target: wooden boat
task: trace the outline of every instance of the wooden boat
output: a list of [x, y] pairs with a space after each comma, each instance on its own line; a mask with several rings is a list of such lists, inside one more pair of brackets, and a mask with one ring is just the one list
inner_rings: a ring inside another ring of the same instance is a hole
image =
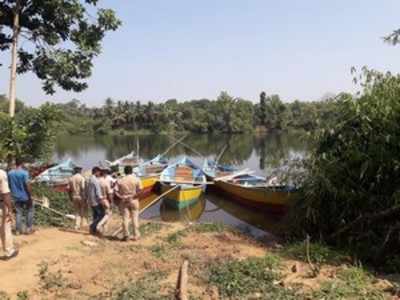
[[245, 174], [234, 176], [226, 180], [215, 180], [215, 186], [220, 191], [229, 196], [232, 201], [235, 201], [249, 207], [260, 209], [274, 213], [285, 213], [291, 200], [294, 196], [295, 188], [290, 186], [281, 186], [277, 185], [273, 186], [268, 186], [265, 178], [257, 176]]
[[162, 172], [160, 177], [161, 189], [163, 193], [175, 187], [175, 189], [166, 195], [166, 201], [172, 206], [179, 209], [189, 206], [198, 200], [205, 190], [206, 186], [206, 177], [203, 171], [187, 158], [183, 157], [181, 160], [169, 166]]
[[68, 183], [68, 178], [72, 176], [74, 169], [76, 166], [71, 159], [67, 159], [67, 160], [48, 169], [44, 171], [34, 178], [34, 182], [50, 184], [49, 185], [53, 186], [57, 191], [66, 191]]
[[157, 155], [156, 157], [152, 159], [141, 164], [133, 169], [133, 171], [137, 176], [141, 177], [145, 176], [160, 175], [160, 174], [168, 165], [168, 160], [164, 158], [160, 155]]
[[143, 162], [138, 157], [132, 150], [132, 152], [120, 158], [113, 161], [104, 160], [108, 167], [118, 166], [121, 167], [130, 166], [135, 167], [141, 164]]
[[234, 172], [238, 171], [238, 169], [230, 165], [224, 165], [220, 164], [215, 161], [207, 159], [205, 159], [202, 170], [206, 175], [208, 180], [214, 180], [214, 178], [221, 177], [233, 174]]
[[140, 199], [148, 197], [150, 194], [155, 192], [155, 186], [159, 180], [160, 174], [168, 165], [168, 161], [160, 155], [158, 155], [152, 159], [145, 162], [133, 169], [134, 173], [140, 178], [142, 185], [142, 190], [140, 194]]

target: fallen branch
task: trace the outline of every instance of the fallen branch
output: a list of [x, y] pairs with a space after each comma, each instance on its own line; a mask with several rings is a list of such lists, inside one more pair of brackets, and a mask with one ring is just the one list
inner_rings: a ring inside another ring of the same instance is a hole
[[179, 272], [178, 277], [176, 289], [176, 299], [179, 300], [188, 300], [187, 290], [188, 274], [188, 260], [185, 260], [182, 265]]

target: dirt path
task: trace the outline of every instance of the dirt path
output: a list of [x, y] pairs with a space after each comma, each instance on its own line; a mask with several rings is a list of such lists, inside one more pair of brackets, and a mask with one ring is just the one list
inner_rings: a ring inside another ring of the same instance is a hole
[[15, 237], [16, 242], [19, 247], [20, 252], [17, 258], [6, 262], [0, 260], [0, 274], [1, 290], [13, 295], [22, 290], [32, 290], [37, 289], [39, 278], [38, 274], [39, 270], [39, 266], [43, 261], [56, 260], [67, 251], [69, 256], [74, 256], [74, 252], [68, 250], [80, 246], [82, 241], [88, 238], [86, 236], [67, 232], [63, 232], [57, 229], [43, 229], [37, 231], [34, 235], [28, 236], [21, 236]]
[[[157, 222], [143, 222], [141, 227], [142, 239], [137, 242], [123, 242], [108, 238], [100, 239], [86, 234], [63, 231], [54, 228], [38, 230], [34, 235], [15, 237], [21, 251], [17, 258], [7, 262], [0, 261], [0, 292], [5, 293], [13, 299], [73, 299], [77, 300], [98, 299], [160, 299], [173, 299], [179, 269], [184, 260], [188, 260], [190, 268], [188, 288], [191, 298], [196, 299], [215, 300], [220, 299], [217, 287], [209, 282], [210, 267], [221, 266], [223, 271], [215, 282], [225, 282], [224, 287], [233, 287], [240, 291], [240, 280], [231, 285], [231, 273], [235, 272], [234, 278], [246, 279], [250, 271], [254, 273], [254, 280], [261, 280], [259, 284], [265, 284], [266, 269], [262, 262], [269, 261], [279, 264], [270, 274], [281, 274], [276, 284], [282, 288], [302, 286], [302, 292], [311, 293], [319, 290], [322, 285], [330, 280], [335, 288], [339, 283], [343, 290], [357, 295], [360, 291], [367, 293], [375, 293], [376, 287], [383, 291], [392, 285], [370, 278], [359, 269], [350, 268], [347, 274], [349, 285], [344, 281], [338, 281], [336, 274], [348, 270], [348, 265], [321, 265], [319, 275], [312, 277], [310, 266], [305, 262], [286, 258], [273, 252], [269, 246], [231, 229], [214, 224], [200, 224], [188, 225]], [[351, 275], [359, 280], [360, 276], [371, 283], [355, 288]], [[335, 289], [330, 290], [329, 295], [322, 293], [320, 298], [336, 299]], [[226, 262], [235, 262], [230, 270], [223, 267]], [[111, 233], [120, 225], [116, 221], [110, 229]], [[281, 293], [273, 285], [269, 287], [277, 293]], [[25, 292], [24, 296], [16, 297], [19, 292]], [[251, 295], [250, 299], [257, 299]], [[261, 259], [248, 261], [255, 258]]]

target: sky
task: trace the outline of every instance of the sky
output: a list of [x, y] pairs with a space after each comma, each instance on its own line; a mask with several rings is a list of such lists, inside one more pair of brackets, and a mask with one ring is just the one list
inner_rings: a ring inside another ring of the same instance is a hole
[[[101, 105], [107, 97], [124, 100], [161, 102], [175, 97], [179, 101], [204, 98], [215, 99], [221, 91], [226, 91], [232, 95], [257, 102], [260, 92], [264, 90], [268, 94], [279, 94], [284, 101], [303, 100], [319, 100], [325, 93], [351, 92], [355, 89], [350, 71], [353, 66], [359, 69], [364, 66], [384, 71], [400, 72], [400, 46], [394, 47], [384, 43], [382, 37], [400, 27], [400, 0], [340, 0], [330, 1], [322, 0], [204, 0], [200, 1], [188, 0], [99, 0], [101, 7], [113, 8], [124, 24], [118, 31], [109, 33], [104, 40], [102, 54], [96, 59], [92, 77], [88, 80], [89, 88], [80, 94], [58, 90], [56, 94], [49, 96], [42, 91], [40, 82], [31, 74], [19, 75], [17, 83], [17, 97], [29, 104], [36, 106], [46, 101], [63, 102], [76, 98], [90, 106]], [[2, 52], [0, 56], [3, 65], [0, 69], [0, 95], [8, 92], [9, 71], [7, 67], [10, 52]]]

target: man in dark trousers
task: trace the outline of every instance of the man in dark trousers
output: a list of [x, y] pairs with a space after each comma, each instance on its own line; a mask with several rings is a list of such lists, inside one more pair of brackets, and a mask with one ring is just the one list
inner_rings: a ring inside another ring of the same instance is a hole
[[104, 197], [100, 185], [99, 178], [101, 175], [101, 169], [98, 167], [94, 167], [92, 170], [92, 174], [88, 181], [87, 192], [88, 201], [88, 205], [90, 205], [92, 209], [92, 215], [93, 219], [90, 228], [90, 233], [94, 235], [101, 234], [97, 230], [97, 225], [103, 218], [105, 214], [105, 210], [102, 203]]
[[[28, 171], [24, 169], [23, 162], [21, 159], [16, 159], [16, 164], [15, 168], [8, 172], [8, 177], [12, 198], [13, 198], [16, 210], [16, 233], [19, 234], [25, 233], [28, 234], [33, 234], [34, 208], [33, 201], [31, 197], [31, 186], [29, 180], [29, 175]], [[26, 231], [23, 231], [23, 223], [22, 219], [24, 214], [24, 211], [26, 211]]]

